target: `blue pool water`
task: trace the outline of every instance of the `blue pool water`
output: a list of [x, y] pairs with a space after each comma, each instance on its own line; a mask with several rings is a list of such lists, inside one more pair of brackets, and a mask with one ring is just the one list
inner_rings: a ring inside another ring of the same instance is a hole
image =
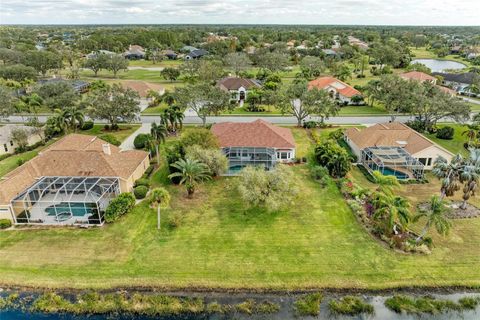
[[70, 212], [75, 216], [84, 216], [88, 214], [94, 213], [94, 204], [86, 203], [79, 203], [71, 202], [69, 207], [69, 203], [63, 202], [62, 203], [52, 206], [46, 208], [45, 211], [47, 212], [49, 216], [54, 216], [56, 215], [55, 210], [55, 206], [58, 213], [63, 212]]
[[390, 168], [386, 167], [383, 170], [383, 175], [389, 176], [393, 176], [392, 175], [397, 177], [397, 179], [404, 180], [408, 180], [409, 178], [409, 176], [408, 175]]

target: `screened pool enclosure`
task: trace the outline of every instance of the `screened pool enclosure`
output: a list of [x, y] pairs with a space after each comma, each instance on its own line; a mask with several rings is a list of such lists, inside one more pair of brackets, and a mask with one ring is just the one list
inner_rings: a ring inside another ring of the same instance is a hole
[[275, 149], [271, 148], [263, 147], [229, 147], [221, 149], [229, 161], [229, 166], [228, 170], [227, 175], [234, 175], [238, 174], [240, 170], [249, 165], [252, 166], [259, 166], [263, 167], [267, 170], [273, 168], [277, 160]]
[[417, 180], [422, 179], [424, 175], [424, 165], [415, 158], [410, 155], [407, 151], [400, 147], [369, 147], [362, 150], [361, 163], [371, 172], [378, 171], [385, 175], [393, 175], [402, 180], [416, 179]]
[[102, 177], [43, 177], [15, 198], [11, 202], [14, 213], [15, 222], [19, 224], [76, 225], [101, 225], [104, 221], [104, 212], [110, 201], [120, 193], [120, 190], [118, 178]]

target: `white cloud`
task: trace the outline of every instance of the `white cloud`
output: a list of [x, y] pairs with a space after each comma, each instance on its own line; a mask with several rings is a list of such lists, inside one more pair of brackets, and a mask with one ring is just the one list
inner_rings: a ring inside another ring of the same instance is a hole
[[162, 1], [146, 0], [0, 0], [0, 24], [32, 23], [37, 24], [49, 24], [60, 23], [64, 24], [81, 23], [115, 24], [128, 23], [211, 23], [287, 24], [360, 24], [417, 25], [479, 25], [480, 0], [463, 0], [460, 6], [457, 0], [315, 0], [208, 0], [166, 0]]

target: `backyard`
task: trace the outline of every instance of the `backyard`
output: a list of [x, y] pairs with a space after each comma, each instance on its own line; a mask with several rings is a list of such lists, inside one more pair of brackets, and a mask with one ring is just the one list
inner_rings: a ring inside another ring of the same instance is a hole
[[[359, 225], [333, 182], [323, 188], [310, 178], [305, 164], [293, 167], [301, 192], [295, 203], [286, 210], [270, 213], [258, 208], [246, 210], [235, 187], [235, 178], [219, 178], [201, 185], [193, 199], [185, 198], [185, 188], [167, 184], [166, 168], [162, 167], [152, 178], [153, 185], [166, 185], [172, 196], [171, 207], [162, 211], [162, 231], [156, 230], [156, 215], [146, 202], [141, 203], [129, 214], [113, 224], [88, 230], [74, 229], [47, 229], [0, 232], [0, 271], [2, 284], [57, 287], [96, 288], [128, 287], [195, 288], [230, 288], [297, 289], [330, 287], [343, 288], [387, 288], [405, 286], [480, 286], [480, 219], [454, 220], [451, 235], [444, 239], [434, 235], [435, 247], [431, 255], [413, 255], [396, 253], [375, 240]], [[293, 132], [298, 148], [298, 156], [306, 156], [312, 145], [305, 130], [295, 128]], [[424, 193], [427, 197], [437, 190], [437, 184], [402, 186], [404, 194], [414, 197]], [[359, 171], [353, 170], [351, 174], [365, 185], [369, 183]], [[318, 132], [322, 137], [332, 129]]]

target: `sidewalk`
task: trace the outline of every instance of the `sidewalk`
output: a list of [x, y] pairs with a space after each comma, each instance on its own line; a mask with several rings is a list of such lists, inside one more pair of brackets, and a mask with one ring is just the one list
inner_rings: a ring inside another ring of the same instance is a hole
[[141, 133], [150, 133], [151, 125], [151, 123], [142, 123], [141, 127], [131, 134], [128, 138], [124, 140], [120, 146], [120, 149], [125, 150], [131, 150], [135, 149], [134, 144], [134, 140], [137, 135]]

